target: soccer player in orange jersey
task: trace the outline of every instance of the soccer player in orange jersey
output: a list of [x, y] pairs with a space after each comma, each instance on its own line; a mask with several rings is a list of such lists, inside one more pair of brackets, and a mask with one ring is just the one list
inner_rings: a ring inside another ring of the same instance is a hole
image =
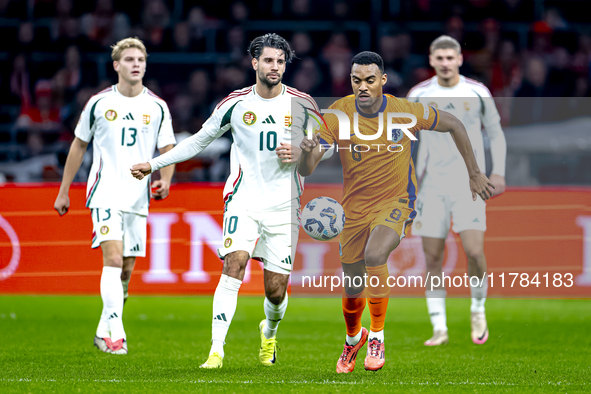
[[[398, 245], [409, 229], [416, 215], [415, 206], [417, 184], [411, 155], [414, 144], [410, 137], [420, 129], [450, 132], [465, 162], [470, 179], [469, 183], [474, 200], [478, 195], [485, 200], [491, 197], [494, 185], [480, 172], [466, 131], [461, 122], [450, 113], [382, 93], [387, 80], [382, 58], [375, 52], [361, 52], [352, 59], [351, 81], [354, 94], [336, 101], [325, 115], [326, 127], [315, 135], [311, 134], [301, 144], [302, 153], [298, 163], [298, 171], [303, 176], [311, 175], [327, 149], [335, 143], [342, 163], [344, 182], [343, 205], [346, 217], [345, 227], [341, 235], [341, 260], [345, 281], [342, 305], [347, 331], [346, 341], [343, 352], [337, 363], [337, 373], [353, 372], [358, 351], [368, 341], [365, 369], [374, 371], [382, 368], [385, 361], [384, 324], [390, 290], [387, 285], [388, 271], [386, 263], [389, 255]], [[370, 332], [361, 326], [361, 317], [368, 300], [371, 319]], [[388, 133], [388, 124], [394, 124], [403, 125]], [[363, 276], [367, 275], [367, 290]]]

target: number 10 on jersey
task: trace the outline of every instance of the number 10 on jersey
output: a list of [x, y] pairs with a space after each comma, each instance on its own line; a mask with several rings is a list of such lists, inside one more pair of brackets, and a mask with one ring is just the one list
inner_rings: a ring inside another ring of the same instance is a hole
[[267, 150], [272, 151], [276, 150], [277, 144], [277, 133], [273, 131], [270, 131], [266, 133], [266, 139], [265, 136], [265, 132], [261, 130], [259, 140], [259, 151], [263, 151], [265, 147], [265, 138], [266, 140], [266, 146]]

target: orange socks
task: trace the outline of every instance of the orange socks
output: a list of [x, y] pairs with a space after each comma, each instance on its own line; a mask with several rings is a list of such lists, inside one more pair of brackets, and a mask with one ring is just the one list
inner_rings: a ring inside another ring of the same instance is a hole
[[[378, 332], [383, 330], [388, 305], [390, 290], [387, 283], [388, 273], [388, 268], [386, 264], [375, 267], [366, 267], [368, 275], [367, 290], [369, 298], [369, 309], [371, 317], [371, 321], [370, 330], [373, 332]], [[377, 279], [372, 279], [372, 277], [376, 277]]]
[[[354, 337], [361, 331], [361, 319], [366, 304], [365, 291], [369, 298], [369, 309], [371, 317], [370, 331], [374, 332], [378, 332], [383, 330], [388, 305], [390, 290], [387, 284], [388, 272], [387, 265], [375, 267], [366, 267], [368, 275], [367, 289], [357, 295], [348, 295], [343, 290], [342, 307], [347, 329], [347, 336]], [[377, 279], [372, 280], [372, 277], [377, 277]]]
[[361, 329], [361, 319], [366, 303], [366, 299], [364, 295], [364, 291], [355, 295], [347, 295], [343, 289], [342, 305], [343, 313], [345, 320], [348, 336], [353, 337], [357, 335]]

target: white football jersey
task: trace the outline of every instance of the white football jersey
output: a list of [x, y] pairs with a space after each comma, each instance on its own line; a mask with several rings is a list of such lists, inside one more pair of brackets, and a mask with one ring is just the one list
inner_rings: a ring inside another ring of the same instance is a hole
[[115, 84], [93, 96], [85, 106], [75, 131], [75, 136], [88, 143], [93, 139], [93, 162], [88, 180], [86, 206], [90, 208], [114, 209], [147, 216], [151, 194], [149, 176], [140, 181], [136, 179], [130, 173], [131, 166], [137, 163], [145, 162], [152, 158], [156, 147], [162, 148], [175, 142], [170, 113], [166, 103], [145, 87], [140, 95], [133, 97], [126, 97], [118, 91]]
[[[488, 129], [499, 125], [500, 118], [491, 94], [485, 85], [460, 75], [460, 82], [452, 87], [444, 87], [438, 84], [437, 75], [412, 88], [408, 94], [409, 101], [421, 102], [426, 105], [451, 113], [462, 122], [467, 131], [477, 163], [481, 172], [485, 173], [485, 156], [482, 131], [483, 126]], [[455, 194], [462, 190], [469, 190], [469, 178], [465, 163], [450, 134], [426, 130], [421, 130], [419, 134], [419, 148], [416, 167], [416, 173], [421, 188], [434, 189], [441, 193], [450, 194]]]
[[282, 141], [298, 148], [307, 130], [318, 130], [322, 121], [317, 104], [310, 96], [282, 84], [281, 94], [271, 99], [264, 99], [256, 93], [255, 85], [233, 92], [220, 102], [198, 133], [180, 143], [175, 149], [149, 161], [154, 170], [170, 164], [186, 160], [202, 151], [208, 144], [231, 129], [233, 140], [230, 156], [231, 162], [231, 172], [224, 189], [225, 211], [231, 205], [257, 212], [269, 211], [299, 197], [303, 191], [303, 178], [298, 174], [296, 163], [283, 163], [276, 153]]

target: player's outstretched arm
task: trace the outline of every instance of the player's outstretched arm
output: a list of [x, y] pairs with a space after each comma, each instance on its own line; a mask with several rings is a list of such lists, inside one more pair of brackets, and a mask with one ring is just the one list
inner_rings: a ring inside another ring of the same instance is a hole
[[75, 176], [81, 164], [88, 145], [88, 143], [76, 137], [72, 143], [69, 151], [64, 169], [63, 177], [58, 195], [54, 204], [54, 208], [60, 216], [62, 216], [67, 213], [70, 205], [69, 194], [69, 190]]
[[465, 162], [470, 178], [470, 184], [473, 200], [476, 200], [476, 195], [480, 196], [484, 200], [489, 199], [493, 195], [494, 186], [486, 176], [485, 174], [481, 173], [477, 164], [470, 141], [464, 126], [455, 116], [445, 111], [439, 111], [440, 119], [435, 131], [450, 133], [455, 143]]
[[321, 134], [317, 133], [318, 134], [312, 134], [312, 138], [304, 138], [300, 145], [301, 153], [298, 163], [298, 171], [301, 176], [307, 176], [311, 175], [327, 150], [321, 149], [320, 142], [319, 142]]
[[213, 134], [203, 128], [199, 132], [185, 139], [174, 148], [159, 156], [154, 158], [148, 162], [136, 164], [131, 167], [131, 175], [140, 180], [151, 173], [162, 168], [185, 161], [200, 153], [213, 141], [226, 131], [225, 129], [216, 130]]

